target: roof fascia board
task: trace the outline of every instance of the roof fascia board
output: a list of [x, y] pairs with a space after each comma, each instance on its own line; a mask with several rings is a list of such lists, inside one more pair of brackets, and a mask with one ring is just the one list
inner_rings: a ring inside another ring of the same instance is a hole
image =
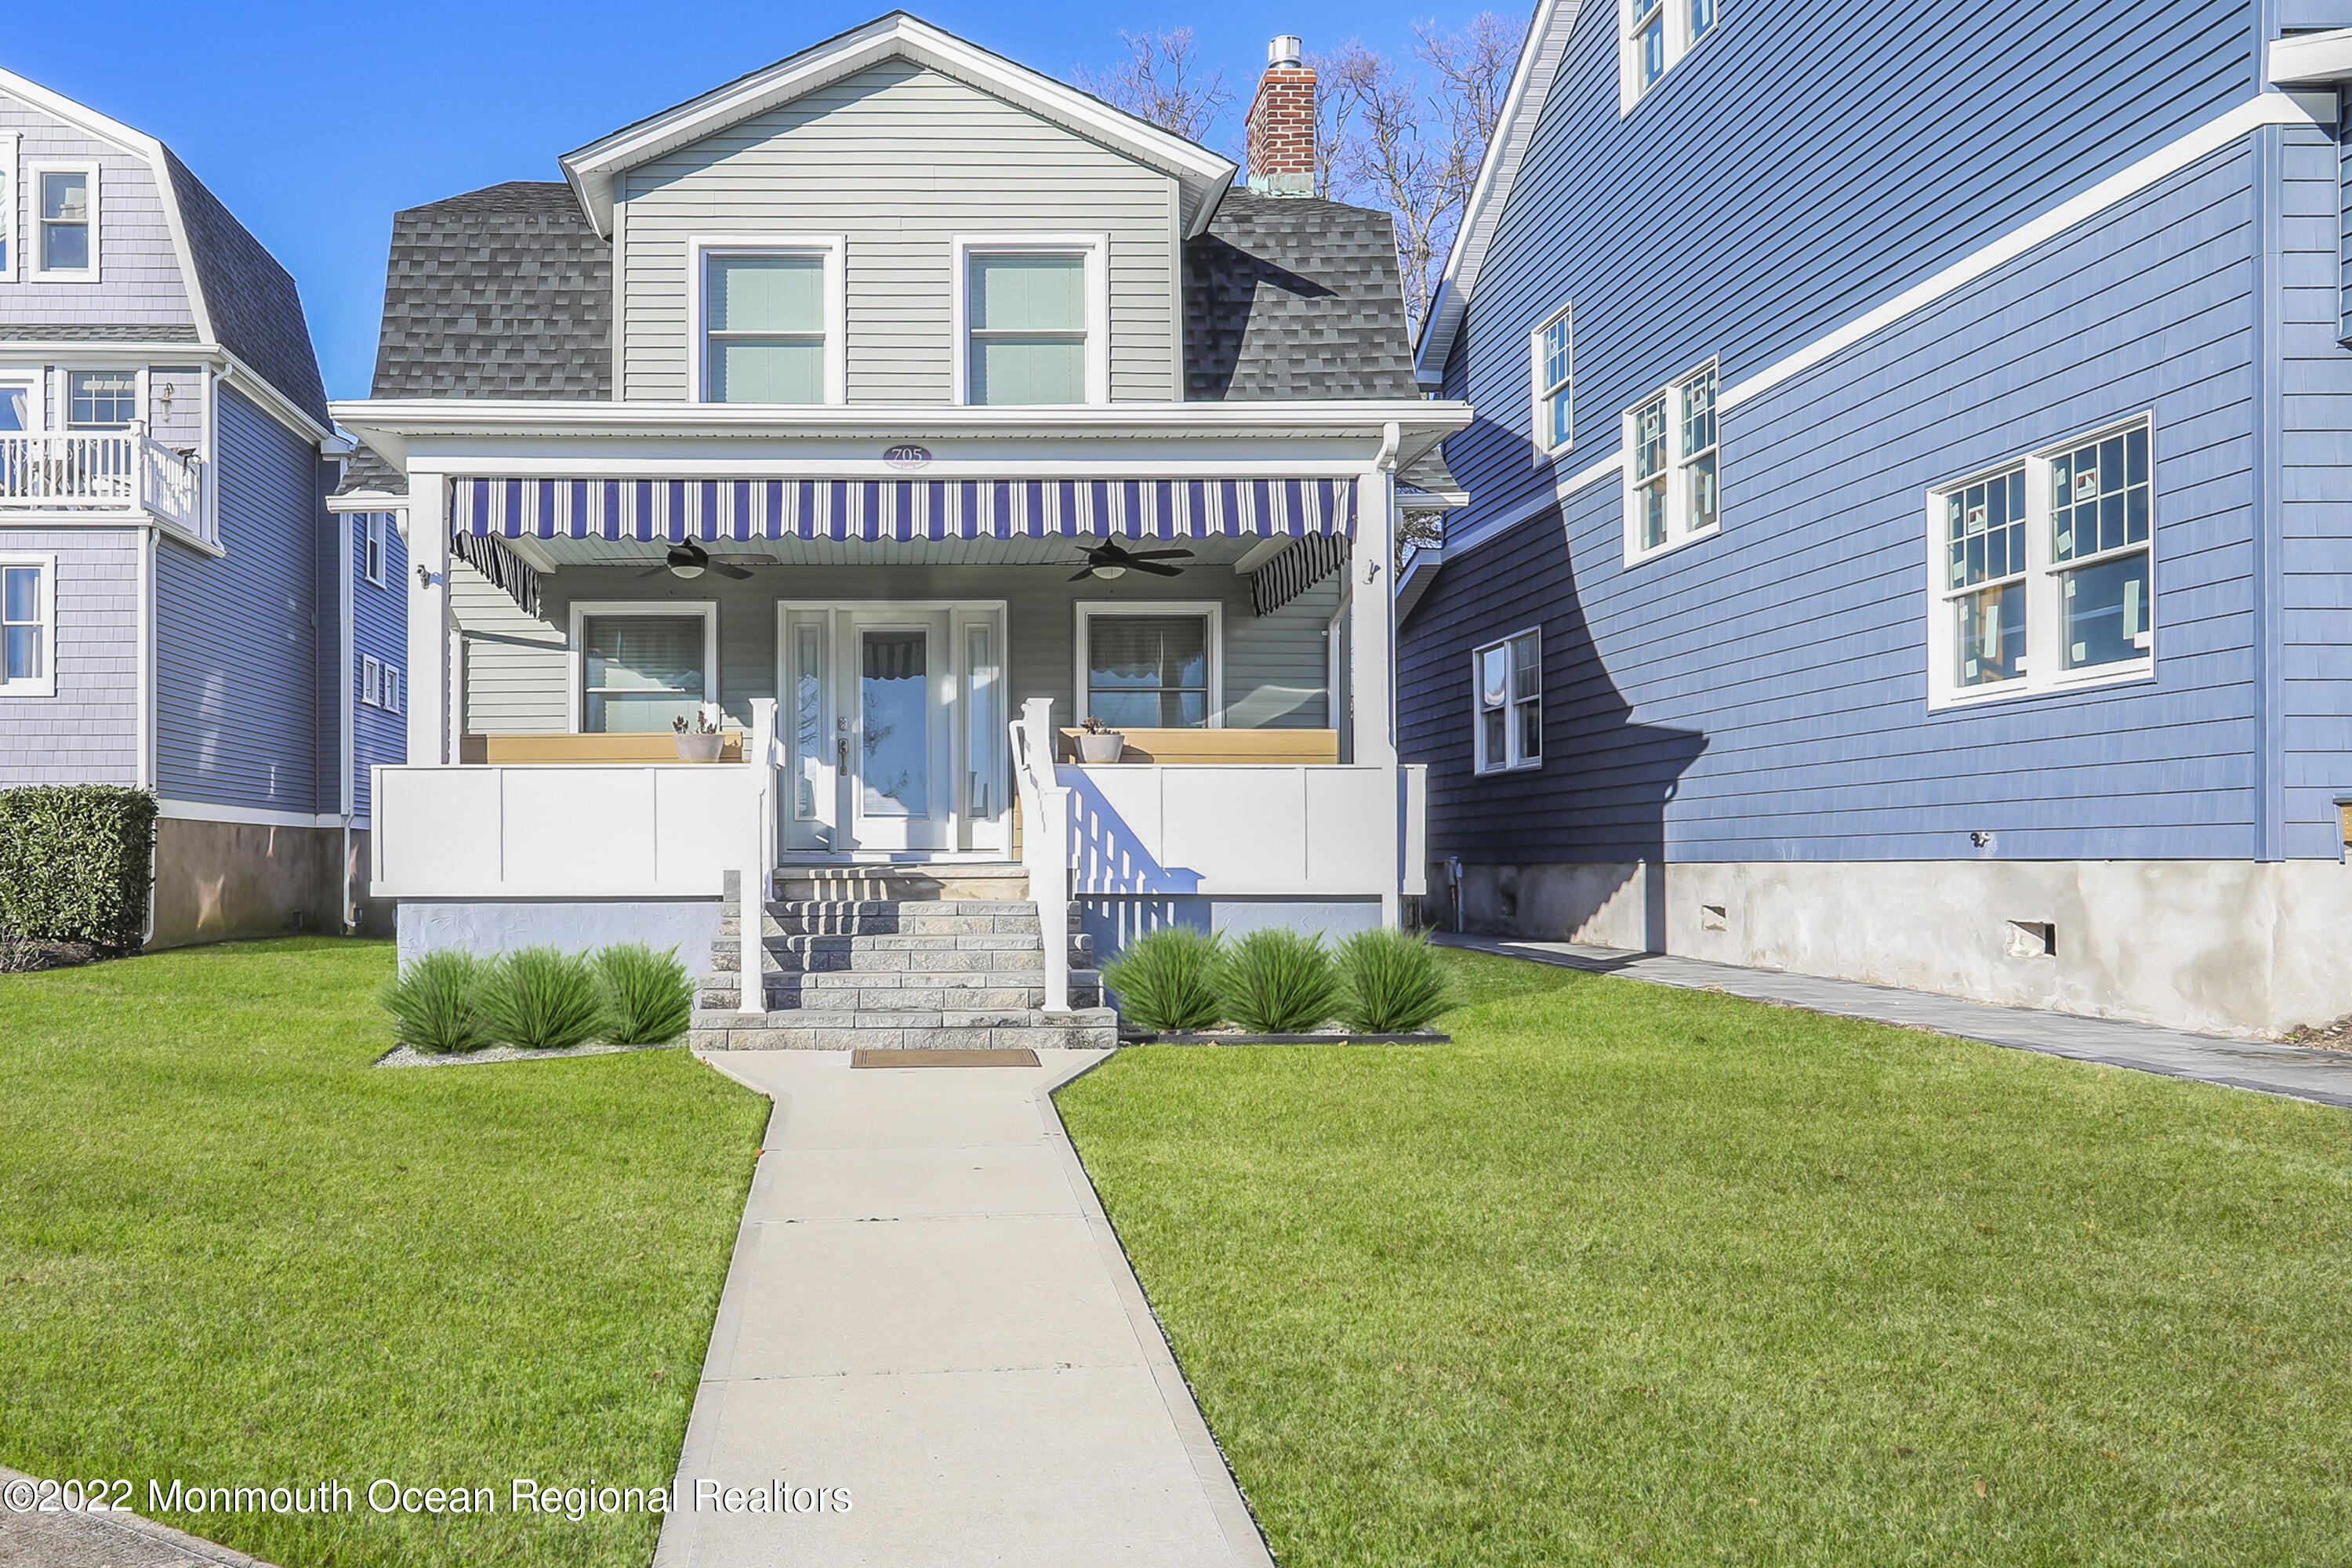
[[1502, 112], [1449, 253], [1416, 355], [1416, 375], [1423, 385], [1438, 384], [1487, 250], [1505, 212], [1583, 8], [1583, 0], [1542, 0], [1532, 17]]
[[2268, 42], [2266, 66], [2267, 79], [2273, 86], [2334, 86], [2352, 79], [2352, 28], [2341, 28], [2290, 35]]
[[615, 175], [890, 58], [908, 58], [1023, 107], [1176, 178], [1184, 190], [1188, 238], [1204, 230], [1217, 201], [1237, 171], [1234, 163], [1042, 74], [999, 57], [902, 13], [896, 12], [563, 155], [560, 162], [600, 237], [611, 238]]

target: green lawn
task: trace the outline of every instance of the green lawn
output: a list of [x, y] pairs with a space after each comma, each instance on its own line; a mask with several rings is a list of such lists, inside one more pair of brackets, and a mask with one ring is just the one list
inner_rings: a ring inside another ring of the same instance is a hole
[[1450, 954], [1469, 1005], [1445, 1021], [1457, 1043], [1436, 1047], [1132, 1048], [1060, 1094], [1063, 1111], [1234, 1467], [1286, 1568], [1343, 1564], [2263, 1564], [2347, 1563], [2352, 1546], [2352, 1113], [1514, 961]]
[[391, 1042], [373, 998], [393, 966], [389, 944], [311, 939], [193, 950], [35, 975], [0, 975], [0, 1463], [39, 1476], [131, 1477], [143, 1508], [148, 1479], [210, 1485], [310, 1484], [318, 1479], [496, 1487], [499, 1513], [468, 1519], [354, 1514], [325, 1520], [164, 1516], [201, 1534], [292, 1568], [505, 1563], [643, 1565], [656, 1530], [649, 1517], [522, 1518], [507, 1511], [511, 1480], [660, 1486], [673, 1473], [767, 1106], [677, 1050], [405, 1071], [369, 1067]]

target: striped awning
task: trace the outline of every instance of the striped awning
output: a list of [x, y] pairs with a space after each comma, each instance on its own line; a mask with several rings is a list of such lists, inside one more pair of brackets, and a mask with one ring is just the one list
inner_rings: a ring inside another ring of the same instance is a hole
[[1349, 480], [836, 481], [751, 480], [571, 480], [474, 479], [451, 480], [452, 532], [487, 536], [649, 541], [853, 540], [873, 542], [1111, 535], [1158, 540], [1231, 536], [1353, 536], [1356, 521], [1355, 485]]

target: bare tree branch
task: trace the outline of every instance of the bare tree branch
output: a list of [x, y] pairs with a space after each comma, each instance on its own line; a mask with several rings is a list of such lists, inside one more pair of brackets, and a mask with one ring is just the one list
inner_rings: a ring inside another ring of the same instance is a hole
[[1196, 143], [1204, 143], [1218, 116], [1234, 100], [1221, 71], [1203, 68], [1196, 37], [1188, 26], [1160, 34], [1119, 32], [1130, 58], [1104, 72], [1080, 68], [1073, 73], [1077, 86], [1120, 109]]

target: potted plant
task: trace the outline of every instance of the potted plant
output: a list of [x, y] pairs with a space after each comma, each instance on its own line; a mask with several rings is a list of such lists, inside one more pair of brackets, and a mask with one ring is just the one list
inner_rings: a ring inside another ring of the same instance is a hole
[[674, 738], [680, 761], [704, 763], [718, 761], [723, 746], [724, 736], [711, 721], [706, 718], [691, 721], [682, 716], [673, 720]]
[[1110, 763], [1118, 762], [1124, 747], [1124, 737], [1122, 733], [1107, 726], [1097, 717], [1090, 715], [1084, 720], [1080, 731], [1076, 738], [1081, 762], [1087, 763]]

